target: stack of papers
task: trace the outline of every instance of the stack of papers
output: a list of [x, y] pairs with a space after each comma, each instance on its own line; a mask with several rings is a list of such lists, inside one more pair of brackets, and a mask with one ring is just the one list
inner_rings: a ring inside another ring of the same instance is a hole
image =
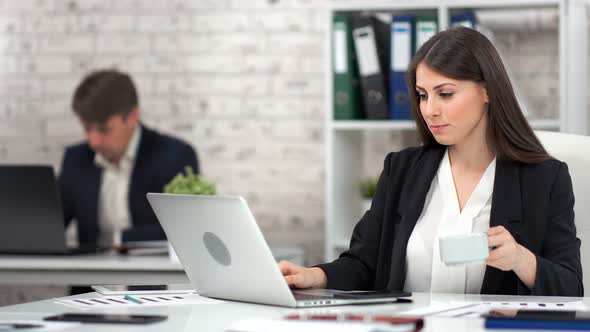
[[169, 249], [168, 245], [168, 241], [134, 241], [132, 242], [126, 242], [123, 244], [124, 252], [128, 255], [138, 256], [147, 255], [167, 255]]
[[175, 295], [161, 294], [163, 295], [148, 295], [134, 296], [133, 298], [141, 302], [139, 303], [130, 301], [123, 296], [107, 296], [91, 298], [69, 299], [60, 299], [56, 301], [56, 303], [83, 309], [100, 308], [130, 307], [137, 306], [156, 306], [179, 305], [210, 304], [214, 304], [223, 303], [223, 301], [203, 297], [195, 294]]

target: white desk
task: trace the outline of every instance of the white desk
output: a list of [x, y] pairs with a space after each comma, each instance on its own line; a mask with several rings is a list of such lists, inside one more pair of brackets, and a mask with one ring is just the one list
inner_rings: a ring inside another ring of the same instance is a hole
[[[57, 256], [28, 256], [24, 255], [6, 256], [0, 256], [0, 284], [17, 285], [74, 285], [79, 284], [83, 285], [94, 284], [185, 284], [189, 282], [181, 265], [170, 260], [167, 255], [157, 256], [124, 256], [113, 254], [101, 254], [97, 255]], [[284, 259], [292, 261], [299, 264], [303, 264], [303, 249], [296, 247], [277, 247], [271, 249], [277, 261]]]
[[[579, 298], [486, 296], [472, 295], [428, 294], [414, 293], [414, 303], [410, 304], [367, 305], [359, 306], [325, 307], [321, 309], [289, 309], [278, 307], [232, 302], [226, 302], [221, 304], [150, 307], [134, 307], [116, 311], [99, 311], [113, 313], [157, 314], [169, 316], [167, 320], [163, 322], [149, 325], [135, 326], [113, 325], [86, 325], [83, 330], [89, 332], [122, 332], [131, 331], [154, 332], [159, 331], [192, 332], [197, 331], [220, 332], [225, 330], [229, 325], [243, 319], [252, 318], [279, 318], [287, 314], [304, 312], [325, 313], [348, 312], [354, 313], [385, 314], [390, 315], [398, 312], [427, 305], [432, 301], [541, 301], [550, 302], [575, 301]], [[0, 320], [21, 319], [40, 319], [46, 316], [59, 313], [82, 311], [76, 309], [57, 304], [52, 299], [30, 303], [5, 307], [0, 308]], [[437, 331], [470, 332], [484, 331], [482, 318], [460, 318], [426, 317], [425, 332]], [[97, 296], [96, 292], [72, 297], [71, 298], [84, 298]], [[584, 298], [585, 305], [590, 305], [590, 298]]]

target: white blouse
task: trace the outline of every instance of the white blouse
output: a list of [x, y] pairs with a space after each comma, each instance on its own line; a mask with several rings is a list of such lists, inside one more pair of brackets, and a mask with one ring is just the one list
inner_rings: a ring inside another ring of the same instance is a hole
[[443, 263], [440, 258], [438, 238], [451, 235], [463, 235], [486, 232], [489, 226], [492, 196], [495, 174], [496, 158], [491, 162], [461, 212], [451, 171], [451, 167], [447, 149], [427, 194], [422, 212], [408, 242], [406, 256], [406, 276], [404, 290], [411, 292], [466, 293], [480, 293], [486, 266], [484, 262], [466, 265], [448, 266]]

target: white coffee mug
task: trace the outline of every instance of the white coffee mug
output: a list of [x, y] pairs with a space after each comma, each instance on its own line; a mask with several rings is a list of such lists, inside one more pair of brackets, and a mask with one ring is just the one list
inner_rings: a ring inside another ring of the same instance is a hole
[[488, 241], [487, 234], [483, 233], [474, 233], [476, 234], [447, 236], [439, 238], [440, 258], [447, 265], [456, 265], [480, 262], [484, 261], [489, 256]]

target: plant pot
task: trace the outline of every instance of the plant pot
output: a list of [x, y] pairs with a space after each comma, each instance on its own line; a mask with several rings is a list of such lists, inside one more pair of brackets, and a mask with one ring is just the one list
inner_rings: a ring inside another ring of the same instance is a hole
[[363, 198], [361, 202], [361, 216], [365, 214], [365, 212], [369, 210], [371, 206], [372, 200], [372, 199]]

